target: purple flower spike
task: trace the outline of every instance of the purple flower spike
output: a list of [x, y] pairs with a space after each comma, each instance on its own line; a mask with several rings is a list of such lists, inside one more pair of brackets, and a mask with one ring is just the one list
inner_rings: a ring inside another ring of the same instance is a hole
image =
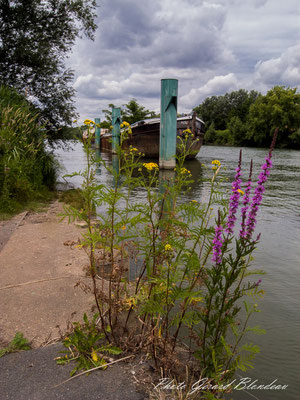
[[222, 260], [222, 249], [223, 243], [224, 241], [222, 236], [223, 228], [221, 225], [217, 225], [215, 228], [215, 236], [212, 242], [213, 244], [213, 254], [212, 261], [216, 263], [216, 264], [220, 264]]
[[241, 208], [242, 220], [241, 224], [240, 237], [246, 238], [245, 237], [247, 236], [246, 231], [246, 226], [245, 221], [246, 223], [246, 217], [249, 206], [250, 200], [250, 195], [252, 182], [252, 180], [253, 161], [251, 160], [249, 176], [248, 181], [245, 186], [246, 186], [245, 193], [243, 199], [243, 203], [242, 201], [243, 207]]
[[251, 238], [255, 228], [257, 222], [256, 219], [257, 213], [262, 201], [264, 191], [265, 191], [264, 183], [266, 182], [270, 174], [270, 170], [272, 167], [272, 163], [271, 159], [272, 155], [272, 151], [274, 148], [278, 131], [278, 128], [276, 128], [273, 138], [269, 153], [265, 160], [265, 163], [261, 166], [261, 171], [258, 178], [257, 186], [255, 190], [247, 220], [244, 230], [246, 233], [244, 237]]
[[255, 286], [259, 286], [262, 281], [260, 278], [256, 283]]
[[233, 233], [233, 229], [235, 224], [236, 219], [236, 215], [239, 203], [240, 194], [241, 190], [241, 178], [240, 180], [241, 173], [241, 169], [242, 151], [240, 150], [239, 162], [237, 167], [236, 172], [235, 178], [232, 184], [232, 194], [230, 198], [229, 209], [228, 217], [225, 232], [229, 234]]

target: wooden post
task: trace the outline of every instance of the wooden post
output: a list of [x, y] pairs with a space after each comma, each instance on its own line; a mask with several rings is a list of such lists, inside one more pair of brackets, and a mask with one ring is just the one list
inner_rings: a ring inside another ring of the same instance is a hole
[[[101, 129], [102, 128], [95, 126], [95, 147], [96, 149], [100, 149], [100, 135]], [[100, 125], [101, 120], [99, 119], [101, 118], [95, 118], [95, 123], [96, 125]]]
[[112, 153], [116, 154], [117, 152], [117, 148], [120, 144], [120, 134], [121, 114], [121, 109], [119, 108], [112, 108], [112, 124], [113, 128], [112, 133]]
[[176, 165], [176, 150], [177, 128], [177, 107], [178, 85], [178, 79], [161, 79], [161, 110], [160, 133], [160, 141], [159, 162], [160, 168], [165, 169], [174, 169]]

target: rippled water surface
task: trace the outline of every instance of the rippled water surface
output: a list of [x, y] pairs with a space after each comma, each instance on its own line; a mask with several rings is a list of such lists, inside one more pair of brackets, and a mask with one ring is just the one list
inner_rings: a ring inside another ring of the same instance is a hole
[[[261, 353], [256, 357], [255, 368], [240, 375], [251, 378], [252, 382], [258, 380], [257, 384], [267, 385], [275, 380], [277, 384], [289, 385], [286, 390], [248, 390], [248, 393], [241, 391], [234, 391], [234, 399], [243, 400], [257, 398], [261, 400], [300, 400], [300, 151], [286, 150], [275, 150], [273, 156], [273, 166], [264, 197], [263, 204], [259, 212], [259, 220], [256, 231], [262, 234], [259, 248], [255, 253], [255, 262], [256, 266], [265, 270], [267, 274], [262, 277], [262, 287], [266, 293], [260, 304], [261, 313], [257, 313], [252, 321], [252, 325], [259, 325], [267, 330], [266, 335], [248, 338], [261, 347]], [[239, 149], [231, 147], [209, 146], [203, 146], [198, 154], [197, 159], [186, 163], [186, 167], [191, 171], [196, 182], [185, 200], [195, 199], [205, 201], [208, 194], [208, 187], [206, 183], [198, 183], [199, 178], [209, 177], [211, 161], [217, 159], [227, 168], [223, 173], [231, 182], [236, 167], [239, 154]], [[75, 144], [74, 151], [66, 152], [57, 149], [57, 157], [64, 167], [61, 175], [66, 172], [70, 173], [84, 168], [85, 159], [81, 144]], [[254, 176], [256, 177], [267, 153], [267, 149], [243, 148], [243, 159], [244, 177], [247, 178], [247, 170], [252, 158], [254, 163]], [[112, 183], [112, 178], [104, 169], [98, 170], [99, 180], [104, 183]], [[75, 186], [80, 185], [80, 180], [77, 176], [69, 180]], [[136, 198], [143, 199], [144, 193], [138, 189], [135, 194]], [[103, 158], [111, 162], [109, 155], [102, 154]], [[201, 166], [202, 162], [209, 167], [207, 169]]]

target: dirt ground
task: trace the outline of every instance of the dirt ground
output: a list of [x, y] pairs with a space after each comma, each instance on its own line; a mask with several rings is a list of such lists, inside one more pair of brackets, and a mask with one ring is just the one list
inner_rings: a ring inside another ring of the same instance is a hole
[[89, 263], [86, 253], [73, 245], [83, 233], [83, 228], [77, 226], [73, 223], [69, 224], [67, 219], [60, 221], [59, 213], [63, 212], [62, 204], [55, 200], [46, 211], [39, 213], [23, 213], [8, 221], [2, 221], [0, 227], [0, 345], [10, 341], [17, 331], [22, 332], [27, 339], [32, 341], [33, 348], [56, 341], [60, 336], [60, 331], [64, 331], [70, 321], [81, 321], [84, 312], [89, 312], [93, 303], [92, 294], [85, 294], [80, 288], [75, 286], [79, 280], [89, 283], [82, 268]]

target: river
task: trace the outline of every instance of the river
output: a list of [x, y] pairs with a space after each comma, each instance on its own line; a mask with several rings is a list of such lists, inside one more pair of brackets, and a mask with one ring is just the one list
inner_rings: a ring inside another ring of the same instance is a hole
[[[261, 232], [260, 244], [255, 254], [255, 266], [264, 270], [266, 274], [261, 277], [262, 281], [261, 286], [265, 292], [265, 296], [259, 304], [262, 313], [256, 313], [250, 322], [250, 326], [259, 325], [267, 331], [265, 335], [254, 336], [249, 339], [261, 347], [261, 353], [257, 355], [253, 370], [239, 373], [241, 377], [249, 377], [253, 384], [267, 385], [276, 380], [276, 385], [288, 385], [286, 390], [257, 390], [249, 389], [245, 391], [235, 390], [233, 396], [234, 400], [243, 400], [254, 398], [262, 400], [295, 400], [300, 398], [300, 266], [300, 151], [275, 149], [273, 153], [273, 167], [267, 184], [262, 206], [259, 211], [258, 222], [256, 232]], [[185, 166], [190, 170], [196, 182], [187, 196], [186, 200], [194, 199], [204, 201], [208, 193], [208, 187], [206, 183], [199, 183], [199, 178], [208, 177], [211, 172], [211, 160], [218, 159], [226, 169], [221, 173], [229, 179], [228, 190], [236, 167], [240, 149], [233, 147], [209, 146], [202, 146], [196, 160], [187, 162]], [[56, 155], [63, 167], [59, 180], [64, 173], [71, 173], [85, 167], [85, 157], [81, 144], [76, 144], [73, 151], [66, 152], [61, 149], [56, 150]], [[258, 175], [260, 168], [268, 151], [267, 149], [243, 148], [243, 158], [244, 178], [247, 179], [250, 160], [253, 159], [254, 167], [254, 178]], [[100, 182], [112, 183], [112, 177], [103, 169], [98, 171]], [[80, 186], [80, 180], [77, 176], [69, 180], [74, 186]], [[141, 191], [136, 191], [136, 197], [142, 199], [145, 194]], [[102, 154], [103, 158], [110, 162], [107, 154]], [[207, 169], [201, 166], [202, 163], [206, 165]], [[242, 379], [238, 377], [237, 383]]]

